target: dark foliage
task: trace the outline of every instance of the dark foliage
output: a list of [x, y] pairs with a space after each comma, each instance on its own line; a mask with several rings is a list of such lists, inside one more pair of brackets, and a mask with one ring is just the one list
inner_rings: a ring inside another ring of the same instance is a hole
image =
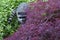
[[[60, 12], [55, 13], [57, 12], [54, 10], [57, 10], [58, 11], [60, 7], [58, 4], [60, 4], [59, 1], [60, 0], [50, 0], [47, 2], [41, 2], [41, 0], [40, 0], [36, 3], [31, 3], [29, 9], [27, 11], [27, 18], [26, 23], [21, 25], [21, 26], [18, 30], [17, 32], [16, 32], [11, 36], [5, 39], [6, 40], [60, 40], [60, 17], [58, 17], [58, 15]], [[33, 4], [34, 4], [34, 5], [33, 6]], [[56, 4], [57, 4], [57, 5], [56, 6]], [[40, 6], [39, 7], [39, 5], [40, 5]], [[34, 8], [31, 8], [32, 7]], [[56, 17], [55, 18], [55, 16], [56, 16]]]

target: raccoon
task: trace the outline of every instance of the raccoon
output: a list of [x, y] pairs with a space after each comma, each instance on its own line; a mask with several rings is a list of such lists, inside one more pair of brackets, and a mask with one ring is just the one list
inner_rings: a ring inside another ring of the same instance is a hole
[[28, 7], [29, 6], [28, 3], [24, 3], [24, 2], [20, 4], [17, 8], [18, 9], [13, 10], [12, 14], [11, 15], [8, 19], [8, 23], [11, 23], [13, 17], [16, 15], [18, 20], [18, 23], [22, 23], [21, 24], [25, 23], [26, 19], [26, 15], [27, 17], [25, 9], [26, 10]]

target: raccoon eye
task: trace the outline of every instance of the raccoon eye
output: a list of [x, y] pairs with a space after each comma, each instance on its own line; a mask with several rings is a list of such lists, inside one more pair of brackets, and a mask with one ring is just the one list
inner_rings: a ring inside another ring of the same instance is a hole
[[21, 17], [18, 18], [27, 18], [23, 16]]
[[18, 15], [26, 15], [26, 12], [18, 12]]
[[26, 13], [24, 12], [18, 12], [18, 15], [16, 16], [21, 17], [23, 18], [26, 17]]

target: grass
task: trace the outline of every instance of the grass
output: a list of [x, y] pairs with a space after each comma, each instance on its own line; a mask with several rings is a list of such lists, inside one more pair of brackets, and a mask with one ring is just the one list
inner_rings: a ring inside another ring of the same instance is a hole
[[13, 9], [15, 9], [19, 4], [23, 2], [27, 2], [27, 0], [0, 0], [0, 40], [4, 40], [2, 39], [8, 35], [10, 35], [14, 32], [15, 32], [18, 26], [18, 23], [16, 19], [18, 19], [16, 17], [14, 18], [11, 24], [8, 24], [7, 20], [8, 16], [10, 16], [11, 13]]
[[8, 18], [11, 14], [12, 10], [16, 8], [20, 3], [25, 2], [30, 2], [35, 0], [0, 0], [0, 40], [4, 40], [2, 39], [4, 38], [8, 35], [10, 35], [15, 32], [18, 27], [18, 24], [17, 19], [18, 18], [14, 17], [12, 23], [10, 24], [8, 24], [7, 20]]

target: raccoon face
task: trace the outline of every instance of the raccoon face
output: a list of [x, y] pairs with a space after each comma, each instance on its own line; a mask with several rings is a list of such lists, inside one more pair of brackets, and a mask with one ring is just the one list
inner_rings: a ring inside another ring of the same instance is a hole
[[19, 24], [21, 24], [25, 23], [26, 19], [26, 12], [18, 12], [17, 15], [18, 20]]
[[18, 22], [22, 24], [23, 23], [25, 23], [26, 19], [26, 11], [25, 10], [30, 6], [28, 4], [23, 2], [23, 3], [20, 4], [13, 12], [11, 16], [10, 18], [9, 16], [8, 22], [11, 23], [12, 19], [16, 14], [18, 21]]

